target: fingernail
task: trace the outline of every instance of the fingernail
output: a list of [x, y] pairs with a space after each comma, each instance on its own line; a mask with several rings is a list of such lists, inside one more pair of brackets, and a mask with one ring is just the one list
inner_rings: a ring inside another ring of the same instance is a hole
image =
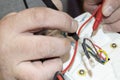
[[73, 30], [72, 31], [76, 32], [78, 28], [78, 22], [75, 20], [73, 20], [72, 23], [72, 28]]
[[110, 5], [109, 7], [105, 7], [103, 10], [104, 17], [105, 15], [106, 17], [111, 15], [114, 10]]

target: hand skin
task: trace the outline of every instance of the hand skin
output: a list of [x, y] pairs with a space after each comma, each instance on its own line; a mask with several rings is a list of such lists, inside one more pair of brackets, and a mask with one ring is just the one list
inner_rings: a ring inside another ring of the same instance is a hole
[[[104, 28], [105, 31], [120, 32], [120, 26], [119, 28], [120, 22], [120, 15], [119, 17], [120, 11], [120, 0], [105, 0], [104, 4], [103, 5], [102, 12], [104, 16], [103, 18]], [[84, 0], [84, 9], [87, 11], [91, 12], [91, 13], [95, 10], [98, 5], [96, 4], [98, 4], [102, 1], [104, 0]]]
[[[56, 29], [67, 32], [75, 32], [77, 29], [77, 22], [73, 20], [70, 16], [65, 13], [58, 11], [53, 10], [48, 8], [40, 7], [42, 8], [33, 8], [21, 11], [17, 13], [13, 13], [9, 14], [6, 16], [1, 20], [0, 21], [0, 80], [52, 80], [54, 75], [56, 71], [61, 71], [62, 69], [62, 61], [60, 57], [64, 55], [70, 51], [70, 43], [69, 39], [50, 36], [40, 35], [36, 35], [32, 34], [36, 31], [39, 31], [43, 29]], [[52, 58], [50, 57], [57, 57], [53, 59], [49, 59], [42, 62], [40, 59], [48, 58]]]

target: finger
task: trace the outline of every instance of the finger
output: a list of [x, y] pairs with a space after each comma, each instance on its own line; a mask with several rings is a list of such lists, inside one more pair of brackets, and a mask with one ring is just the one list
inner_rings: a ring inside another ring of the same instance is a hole
[[86, 3], [84, 3], [84, 10], [90, 12], [91, 13], [95, 12], [94, 11], [97, 7], [97, 5], [89, 5]]
[[[50, 61], [47, 61], [42, 64], [44, 65], [44, 70], [46, 75], [47, 74], [48, 78], [51, 78], [51, 80], [53, 80], [53, 78], [56, 72], [58, 71], [62, 71], [62, 68], [63, 68], [63, 63], [62, 63], [62, 60], [58, 58], [58, 59], [55, 59], [55, 60], [50, 60]], [[48, 69], [48, 65], [50, 65]], [[48, 70], [46, 70], [47, 68]], [[46, 80], [48, 80], [47, 78]], [[47, 73], [48, 73], [48, 74]], [[50, 75], [49, 75], [50, 74]]]
[[6, 16], [2, 18], [2, 20], [8, 18], [10, 16], [16, 15], [17, 13], [18, 12], [13, 12], [6, 15]]
[[24, 62], [18, 65], [17, 66], [14, 71], [15, 74], [17, 79], [22, 80], [53, 80], [53, 78], [55, 74], [57, 71], [61, 71], [62, 69], [62, 61], [60, 59], [56, 59], [54, 60], [46, 61], [46, 62], [42, 64], [40, 61], [37, 61], [33, 63], [29, 62]]
[[89, 12], [92, 13], [93, 13], [95, 9], [96, 9], [98, 5], [96, 5], [102, 1], [103, 0], [85, 0], [84, 3], [84, 10]]
[[114, 23], [120, 20], [119, 13], [120, 15], [120, 8], [116, 10], [111, 16], [107, 17], [104, 18], [104, 22], [107, 23]]
[[10, 13], [4, 17], [6, 17], [11, 16], [17, 14], [17, 12], [13, 12], [11, 13]]
[[103, 31], [110, 32], [120, 32], [120, 27], [117, 25], [120, 25], [120, 21], [118, 21], [112, 24], [108, 24], [104, 25], [103, 29], [105, 30]]
[[[23, 61], [31, 60], [35, 60], [54, 57], [59, 57], [67, 53], [69, 53], [70, 49], [70, 41], [68, 39], [64, 38], [59, 38], [53, 37], [47, 36], [49, 37], [43, 36], [18, 36], [20, 37], [12, 41], [11, 44], [16, 44], [11, 48], [15, 50], [14, 51], [16, 54], [19, 50], [20, 53], [19, 53], [15, 56], [19, 57], [17, 58]], [[17, 56], [18, 54], [20, 55], [18, 56]], [[28, 54], [27, 56], [25, 55]]]
[[89, 5], [96, 5], [102, 1], [103, 0], [85, 0], [85, 2]]
[[[77, 25], [78, 25], [76, 21], [71, 18], [70, 16], [65, 13], [58, 11], [47, 8], [33, 8], [31, 9], [25, 10], [20, 12], [17, 14], [14, 22], [14, 26], [17, 26], [16, 29], [22, 32], [30, 30], [45, 28], [50, 29], [58, 29], [64, 31], [71, 32], [75, 32], [77, 29]], [[17, 21], [17, 25], [16, 23]]]
[[105, 0], [105, 3], [104, 3], [102, 11], [104, 16], [107, 16], [105, 17], [109, 16], [114, 12], [120, 7], [120, 0]]

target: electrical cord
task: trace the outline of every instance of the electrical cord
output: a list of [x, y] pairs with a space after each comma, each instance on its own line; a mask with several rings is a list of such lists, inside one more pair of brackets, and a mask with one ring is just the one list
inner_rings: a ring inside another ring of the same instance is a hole
[[[95, 59], [96, 60], [100, 63], [104, 64], [108, 62], [110, 60], [106, 52], [101, 48], [97, 45], [93, 43], [90, 39], [86, 38], [84, 38], [82, 45], [84, 52], [88, 59], [90, 59], [90, 55], [92, 55]], [[90, 43], [90, 44], [86, 43], [88, 40]], [[92, 46], [89, 45], [91, 44]], [[98, 48], [98, 49], [97, 50], [97, 48]]]
[[23, 0], [23, 4], [24, 3], [26, 9], [30, 8], [29, 7], [26, 0]]
[[[96, 55], [96, 53], [98, 54], [97, 50], [93, 43], [90, 39], [86, 38], [84, 38], [83, 41], [82, 45], [86, 53], [87, 51], [88, 53], [88, 47], [90, 49], [89, 52], [91, 49], [92, 53], [95, 53], [95, 54], [92, 55]], [[87, 41], [93, 46], [91, 47], [87, 44]], [[88, 57], [88, 59], [89, 59], [89, 58]]]
[[[73, 56], [70, 62], [66, 68], [62, 71], [63, 75], [67, 70], [69, 70], [73, 63], [75, 59], [77, 53], [78, 47], [78, 41], [75, 42], [75, 47]], [[83, 23], [78, 30], [78, 33], [77, 33], [79, 36], [82, 30], [84, 26], [85, 27], [86, 24], [94, 17], [96, 13], [99, 9], [101, 7], [98, 6], [91, 16], [90, 17], [90, 18]]]
[[[87, 38], [84, 38], [82, 45], [84, 52], [88, 59], [92, 58], [90, 56], [90, 54], [100, 63], [104, 64], [106, 61], [106, 59], [104, 59], [99, 56], [99, 52], [97, 50], [95, 46], [91, 40]], [[89, 46], [87, 42], [88, 41], [90, 42]], [[90, 43], [92, 46], [93, 47], [90, 47]]]
[[59, 10], [51, 0], [42, 0], [46, 5], [47, 7], [57, 10]]
[[[69, 69], [72, 65], [75, 59], [77, 53], [78, 47], [78, 41], [75, 42], [75, 47], [73, 56], [70, 62], [66, 68], [62, 71], [63, 75], [68, 69], [69, 71]], [[82, 30], [84, 26], [85, 27], [86, 24], [94, 17], [96, 13], [99, 9], [101, 7], [98, 6], [89, 19], [84, 22], [80, 27], [78, 30], [78, 33], [77, 33], [79, 36]]]
[[[107, 54], [102, 48], [95, 44], [93, 45], [98, 48], [98, 52], [101, 54], [98, 55], [102, 58], [106, 59], [106, 61], [107, 63], [110, 59]], [[106, 58], [103, 57], [102, 54], [103, 53]]]

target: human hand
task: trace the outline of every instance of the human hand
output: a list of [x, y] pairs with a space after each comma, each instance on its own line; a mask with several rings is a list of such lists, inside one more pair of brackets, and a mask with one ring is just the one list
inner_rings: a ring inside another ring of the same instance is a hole
[[77, 29], [77, 23], [69, 16], [65, 13], [57, 11], [47, 8], [32, 8], [16, 13], [12, 13], [4, 17], [0, 22], [0, 80], [52, 80], [55, 73], [62, 70], [62, 61], [60, 57], [67, 53], [69, 53], [70, 49], [70, 41], [66, 38], [62, 38], [50, 36], [40, 35], [34, 35], [34, 33], [40, 31], [40, 32], [44, 29], [56, 29], [67, 32], [75, 32]]
[[[120, 0], [105, 0], [105, 1], [103, 5], [102, 12], [104, 16], [103, 21], [103, 22], [105, 25], [104, 26], [104, 30], [109, 31], [120, 32], [120, 26], [119, 28], [120, 22], [120, 15], [119, 17], [120, 11]], [[84, 0], [84, 6], [85, 10], [91, 12], [91, 13], [95, 10], [98, 5], [96, 5], [103, 1], [104, 0]]]

